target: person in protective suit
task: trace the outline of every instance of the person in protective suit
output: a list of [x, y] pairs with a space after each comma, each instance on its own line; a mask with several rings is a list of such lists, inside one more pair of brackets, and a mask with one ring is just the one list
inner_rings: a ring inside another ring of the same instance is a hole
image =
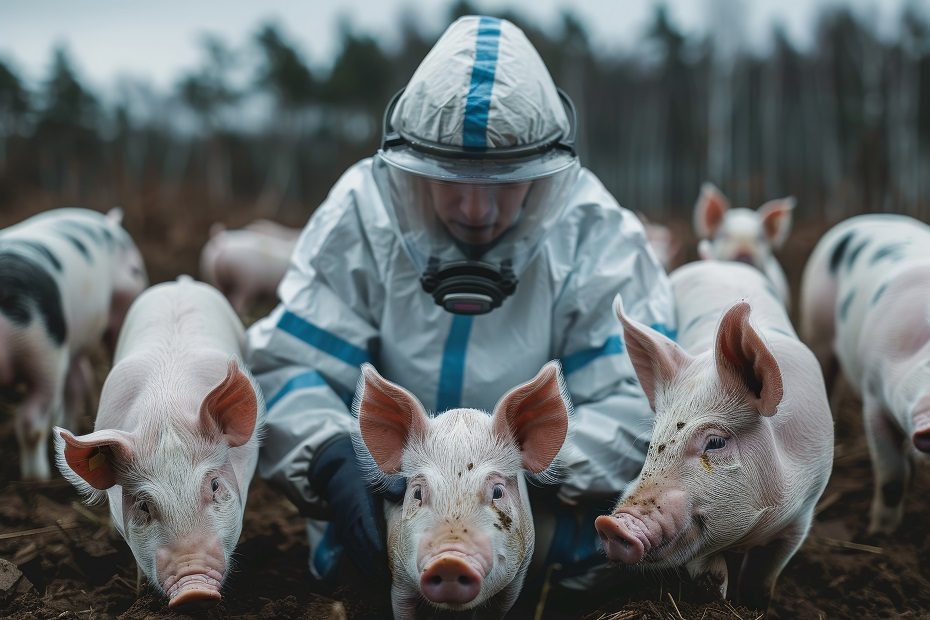
[[638, 217], [620, 206], [591, 172], [581, 167], [574, 148], [575, 114], [569, 98], [556, 88], [541, 58], [520, 29], [503, 19], [471, 16], [454, 21], [427, 55], [407, 85], [387, 106], [381, 149], [345, 172], [305, 226], [279, 290], [280, 305], [248, 331], [248, 360], [267, 399], [266, 431], [258, 472], [284, 490], [308, 520], [311, 572], [319, 578], [330, 572], [343, 551], [359, 570], [385, 575], [387, 566], [378, 497], [372, 496], [354, 455], [350, 434], [356, 424], [350, 409], [362, 362], [371, 362], [383, 376], [409, 389], [432, 412], [463, 406], [491, 410], [504, 392], [529, 379], [549, 360], [559, 358], [574, 410], [558, 496], [560, 505], [596, 504], [589, 521], [574, 519], [571, 533], [558, 524], [556, 547], [575, 557], [596, 552], [593, 519], [640, 472], [651, 426], [651, 411], [626, 354], [611, 300], [619, 293], [629, 316], [670, 334], [675, 328], [668, 278], [649, 249]]

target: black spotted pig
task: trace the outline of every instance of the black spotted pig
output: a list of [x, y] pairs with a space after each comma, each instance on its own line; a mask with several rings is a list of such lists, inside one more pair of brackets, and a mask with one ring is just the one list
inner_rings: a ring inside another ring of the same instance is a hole
[[773, 253], [783, 245], [790, 232], [795, 199], [790, 197], [768, 201], [756, 210], [744, 208], [730, 208], [729, 202], [723, 193], [711, 183], [704, 183], [694, 209], [694, 227], [700, 240], [699, 252], [700, 258], [742, 262], [757, 268], [769, 279], [785, 306], [789, 306], [790, 299], [788, 283], [782, 268]]
[[779, 573], [807, 536], [816, 503], [826, 485], [832, 466], [833, 426], [823, 382], [815, 356], [796, 337], [784, 308], [764, 277], [756, 269], [733, 262], [701, 261], [677, 269], [671, 276], [681, 330], [679, 344], [625, 316], [619, 304], [616, 308], [637, 376], [656, 414], [649, 451], [639, 477], [630, 484], [611, 514], [598, 517], [595, 524], [609, 559], [652, 569], [685, 566], [690, 574], [726, 597], [729, 578], [723, 552], [733, 550], [747, 553], [739, 579], [741, 600], [757, 608], [766, 608]]
[[119, 339], [114, 366], [106, 380], [93, 433], [77, 437], [65, 429], [55, 428], [58, 466], [66, 478], [90, 500], [108, 499], [112, 522], [127, 541], [141, 570], [169, 599], [169, 606], [218, 600], [242, 526], [242, 516], [258, 453], [257, 425], [265, 410], [259, 390], [240, 360], [244, 334], [242, 324], [222, 295], [210, 286], [182, 277], [176, 282], [160, 284], [145, 291], [131, 307]]
[[286, 272], [292, 252], [301, 230], [289, 228], [267, 220], [256, 220], [241, 230], [226, 230], [220, 223], [211, 227], [211, 237], [201, 252], [200, 263], [200, 275], [205, 281], [214, 285], [225, 295], [238, 313], [242, 314], [260, 300], [274, 299], [277, 287]]
[[386, 504], [387, 543], [392, 575], [392, 603], [396, 619], [417, 618], [417, 607], [427, 606], [455, 612], [479, 609], [481, 618], [503, 617], [518, 597], [534, 550], [535, 534], [523, 471], [544, 474], [560, 450], [567, 432], [570, 404], [562, 382], [559, 362], [550, 362], [530, 381], [509, 391], [498, 403], [492, 416], [475, 409], [452, 409], [430, 419], [421, 404], [410, 392], [382, 378], [369, 364], [364, 365], [356, 399], [361, 437], [368, 451], [383, 474], [404, 476], [408, 485], [402, 505]]
[[822, 363], [830, 383], [839, 369], [862, 399], [864, 426], [873, 466], [874, 486], [869, 532], [892, 533], [902, 520], [905, 495], [909, 483], [912, 455], [925, 459], [930, 450], [930, 226], [903, 215], [876, 214], [853, 217], [831, 228], [818, 243], [806, 265], [802, 281], [801, 332]]
[[12, 410], [20, 452], [20, 471], [23, 478], [48, 479], [50, 475], [47, 450], [50, 428], [62, 422], [66, 410], [71, 424], [76, 410], [94, 389], [86, 354], [104, 342], [112, 345], [130, 303], [148, 284], [141, 255], [121, 224], [122, 212], [116, 208], [106, 215], [85, 209], [57, 209], [40, 214], [0, 231], [0, 405]]

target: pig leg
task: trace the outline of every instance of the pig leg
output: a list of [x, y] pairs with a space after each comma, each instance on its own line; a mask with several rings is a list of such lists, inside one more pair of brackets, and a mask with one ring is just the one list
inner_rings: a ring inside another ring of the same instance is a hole
[[69, 428], [74, 429], [78, 427], [77, 423], [81, 415], [93, 411], [93, 371], [88, 357], [81, 356], [73, 360], [66, 377], [64, 402], [65, 426]]
[[726, 597], [728, 585], [728, 570], [724, 554], [718, 554], [708, 557], [704, 557], [693, 560], [686, 565], [686, 569], [691, 577], [711, 594], [722, 599]]
[[777, 579], [786, 564], [802, 544], [809, 524], [809, 519], [807, 525], [801, 524], [787, 528], [779, 537], [765, 545], [750, 549], [747, 553], [740, 574], [740, 602], [752, 608], [767, 611]]
[[903, 505], [910, 474], [910, 464], [907, 452], [904, 448], [905, 438], [892, 419], [891, 415], [876, 397], [867, 392], [863, 396], [863, 412], [866, 436], [872, 463], [874, 480], [874, 488], [868, 533], [892, 533], [899, 525], [903, 516]]

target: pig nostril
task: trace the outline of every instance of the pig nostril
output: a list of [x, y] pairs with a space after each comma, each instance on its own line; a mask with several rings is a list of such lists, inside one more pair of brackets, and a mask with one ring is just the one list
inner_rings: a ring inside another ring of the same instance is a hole
[[433, 585], [439, 585], [441, 584], [443, 580], [441, 576], [437, 574], [429, 578], [429, 582]]
[[471, 581], [468, 577], [464, 575], [460, 575], [458, 578], [458, 582], [462, 585], [470, 585]]

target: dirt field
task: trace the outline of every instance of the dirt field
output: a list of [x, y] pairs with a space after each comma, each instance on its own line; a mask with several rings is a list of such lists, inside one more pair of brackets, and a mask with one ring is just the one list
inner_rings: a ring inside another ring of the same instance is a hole
[[[866, 537], [865, 532], [871, 489], [870, 466], [855, 398], [845, 397], [836, 413], [837, 446], [832, 479], [821, 501], [812, 535], [782, 574], [770, 618], [869, 618], [930, 617], [930, 522], [922, 516], [930, 509], [930, 471], [918, 466], [902, 529], [897, 536]], [[60, 478], [44, 484], [18, 482], [16, 450], [9, 419], [0, 419], [0, 448], [7, 457], [0, 462], [0, 560], [0, 616], [30, 618], [148, 618], [177, 617], [154, 591], [143, 584], [137, 590], [135, 564], [126, 544], [109, 529], [106, 507], [82, 507], [74, 490]], [[387, 609], [364, 602], [366, 592], [342, 591], [325, 598], [314, 592], [306, 565], [307, 552], [301, 519], [287, 500], [260, 481], [253, 482], [237, 557], [238, 568], [228, 580], [223, 603], [202, 613], [207, 617], [377, 618], [390, 614]], [[629, 620], [636, 618], [730, 618], [755, 619], [761, 613], [720, 603], [695, 604], [673, 577], [640, 577], [617, 570], [618, 588], [610, 602], [586, 600], [585, 605], [558, 599], [558, 593], [549, 594], [542, 617]], [[126, 227], [139, 239], [153, 282], [168, 279], [181, 272], [192, 273], [209, 224], [207, 216], [172, 225], [129, 210]], [[823, 228], [810, 227], [795, 234], [783, 254], [789, 278], [796, 285], [803, 262]], [[0, 227], [28, 214], [3, 210]]]

